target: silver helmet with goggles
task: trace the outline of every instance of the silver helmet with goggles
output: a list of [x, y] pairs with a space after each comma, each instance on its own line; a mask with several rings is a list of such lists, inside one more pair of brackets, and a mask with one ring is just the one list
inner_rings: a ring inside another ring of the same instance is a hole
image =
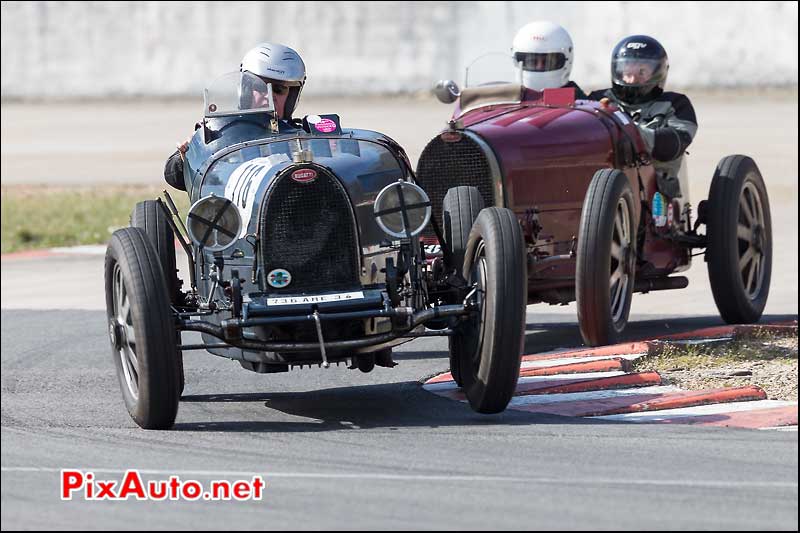
[[[269, 43], [261, 43], [247, 52], [243, 58], [240, 67], [240, 72], [248, 72], [257, 76], [267, 83], [272, 84], [274, 94], [287, 89], [289, 93], [285, 106], [283, 116], [278, 118], [290, 119], [296, 107], [306, 79], [306, 71], [304, 63], [299, 54], [293, 49], [281, 44]], [[247, 99], [249, 92], [243, 86], [242, 97]]]

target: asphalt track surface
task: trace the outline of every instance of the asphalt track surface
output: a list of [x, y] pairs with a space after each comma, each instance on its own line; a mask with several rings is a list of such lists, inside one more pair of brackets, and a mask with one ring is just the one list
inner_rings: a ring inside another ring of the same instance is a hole
[[[365, 374], [342, 367], [257, 376], [234, 363], [198, 351], [186, 355], [186, 389], [173, 431], [144, 431], [135, 426], [124, 409], [105, 332], [100, 256], [56, 256], [2, 261], [2, 485], [2, 528], [129, 529], [145, 528], [260, 529], [385, 528], [446, 529], [798, 529], [798, 433], [671, 425], [628, 424], [508, 411], [496, 416], [475, 415], [467, 406], [423, 391], [421, 381], [448, 368], [444, 339], [418, 339], [395, 350], [398, 367]], [[777, 177], [770, 190], [781, 247], [776, 247], [772, 290], [764, 320], [794, 320], [797, 312], [797, 102], [770, 108], [774, 116], [785, 116], [784, 135], [766, 136], [764, 125], [751, 116], [757, 162]], [[215, 479], [239, 480], [260, 473], [268, 484], [262, 501], [228, 502], [114, 502], [60, 501], [58, 471], [63, 467], [95, 471], [97, 479], [118, 480], [129, 467], [146, 471], [145, 479], [166, 479], [173, 474], [206, 482]], [[721, 324], [713, 305], [702, 259], [689, 271], [689, 289], [635, 297], [627, 338], [636, 339]], [[526, 353], [580, 345], [573, 305], [565, 307], [529, 306]], [[706, 128], [723, 136], [713, 140], [720, 155], [738, 152], [722, 118]], [[3, 116], [4, 185], [6, 181], [6, 120]]]
[[[2, 528], [294, 528], [776, 529], [797, 529], [797, 433], [603, 422], [510, 412], [494, 416], [475, 415], [467, 406], [422, 391], [420, 380], [447, 368], [446, 343], [438, 339], [419, 339], [397, 351], [398, 367], [365, 374], [340, 367], [262, 376], [242, 370], [237, 364], [197, 352], [187, 355], [187, 385], [174, 431], [147, 432], [135, 427], [124, 410], [108, 347], [102, 311], [2, 311]], [[147, 479], [165, 479], [172, 474], [206, 482], [212, 479], [239, 480], [261, 472], [268, 485], [262, 502], [60, 502], [58, 469], [75, 468], [95, 471], [98, 479], [119, 480], [128, 467], [151, 471]], [[574, 323], [542, 324], [529, 315], [528, 351], [580, 342]], [[663, 331], [665, 320], [642, 320], [630, 328], [632, 336]], [[713, 318], [668, 320], [672, 331], [719, 322]]]

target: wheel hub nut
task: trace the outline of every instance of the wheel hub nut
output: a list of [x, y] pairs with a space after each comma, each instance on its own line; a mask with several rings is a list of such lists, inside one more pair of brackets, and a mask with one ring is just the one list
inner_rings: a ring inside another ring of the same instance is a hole
[[627, 274], [631, 274], [633, 269], [633, 256], [632, 251], [630, 246], [624, 245], [622, 252], [622, 259], [624, 271]]
[[761, 252], [763, 247], [764, 235], [763, 229], [759, 224], [753, 228], [751, 239], [751, 244], [757, 251]]
[[121, 325], [117, 323], [112, 321], [109, 325], [109, 335], [111, 344], [115, 350], [120, 350], [122, 347], [123, 334]]

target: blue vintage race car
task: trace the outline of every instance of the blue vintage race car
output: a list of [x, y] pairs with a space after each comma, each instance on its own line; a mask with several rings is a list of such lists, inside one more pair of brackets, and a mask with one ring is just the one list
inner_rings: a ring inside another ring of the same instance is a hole
[[[133, 211], [131, 226], [114, 232], [106, 254], [105, 279], [109, 336], [123, 395], [129, 414], [142, 428], [167, 428], [173, 426], [184, 384], [182, 351], [198, 349], [239, 361], [244, 368], [260, 373], [287, 372], [290, 368], [344, 362], [367, 373], [376, 365], [392, 367], [392, 347], [422, 335], [449, 336], [452, 371], [474, 410], [486, 413], [503, 411], [512, 395], [518, 378], [525, 319], [526, 270], [523, 237], [515, 216], [508, 208], [484, 207], [478, 191], [471, 187], [455, 187], [445, 196], [443, 228], [432, 218], [428, 195], [415, 183], [413, 171], [402, 148], [389, 137], [373, 131], [342, 128], [337, 115], [312, 115], [296, 121], [278, 120], [272, 106], [253, 108], [242, 97], [242, 87], [265, 83], [249, 73], [234, 72], [217, 79], [205, 92], [205, 115], [185, 154], [182, 181], [172, 183], [187, 192], [192, 203], [184, 224], [166, 190], [165, 198], [140, 202]], [[188, 288], [178, 279], [174, 245], [176, 236], [189, 257]], [[437, 256], [427, 254], [418, 237], [430, 222], [442, 247]], [[182, 344], [182, 331], [201, 332], [202, 344]]]

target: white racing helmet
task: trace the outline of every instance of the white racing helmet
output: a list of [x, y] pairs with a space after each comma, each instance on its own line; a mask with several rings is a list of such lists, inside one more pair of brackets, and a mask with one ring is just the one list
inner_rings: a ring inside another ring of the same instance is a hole
[[573, 44], [570, 36], [564, 28], [557, 24], [547, 21], [538, 21], [527, 24], [519, 30], [513, 40], [512, 51], [514, 59], [522, 70], [522, 83], [527, 88], [540, 91], [546, 88], [560, 88], [569, 82], [573, 59]]
[[[289, 119], [297, 105], [303, 87], [306, 79], [306, 70], [303, 60], [295, 50], [284, 45], [271, 43], [261, 43], [246, 53], [242, 60], [240, 67], [240, 72], [249, 72], [257, 76], [267, 83], [275, 81], [290, 87], [284, 111], [284, 116], [279, 118]], [[246, 95], [248, 90], [241, 93]]]

